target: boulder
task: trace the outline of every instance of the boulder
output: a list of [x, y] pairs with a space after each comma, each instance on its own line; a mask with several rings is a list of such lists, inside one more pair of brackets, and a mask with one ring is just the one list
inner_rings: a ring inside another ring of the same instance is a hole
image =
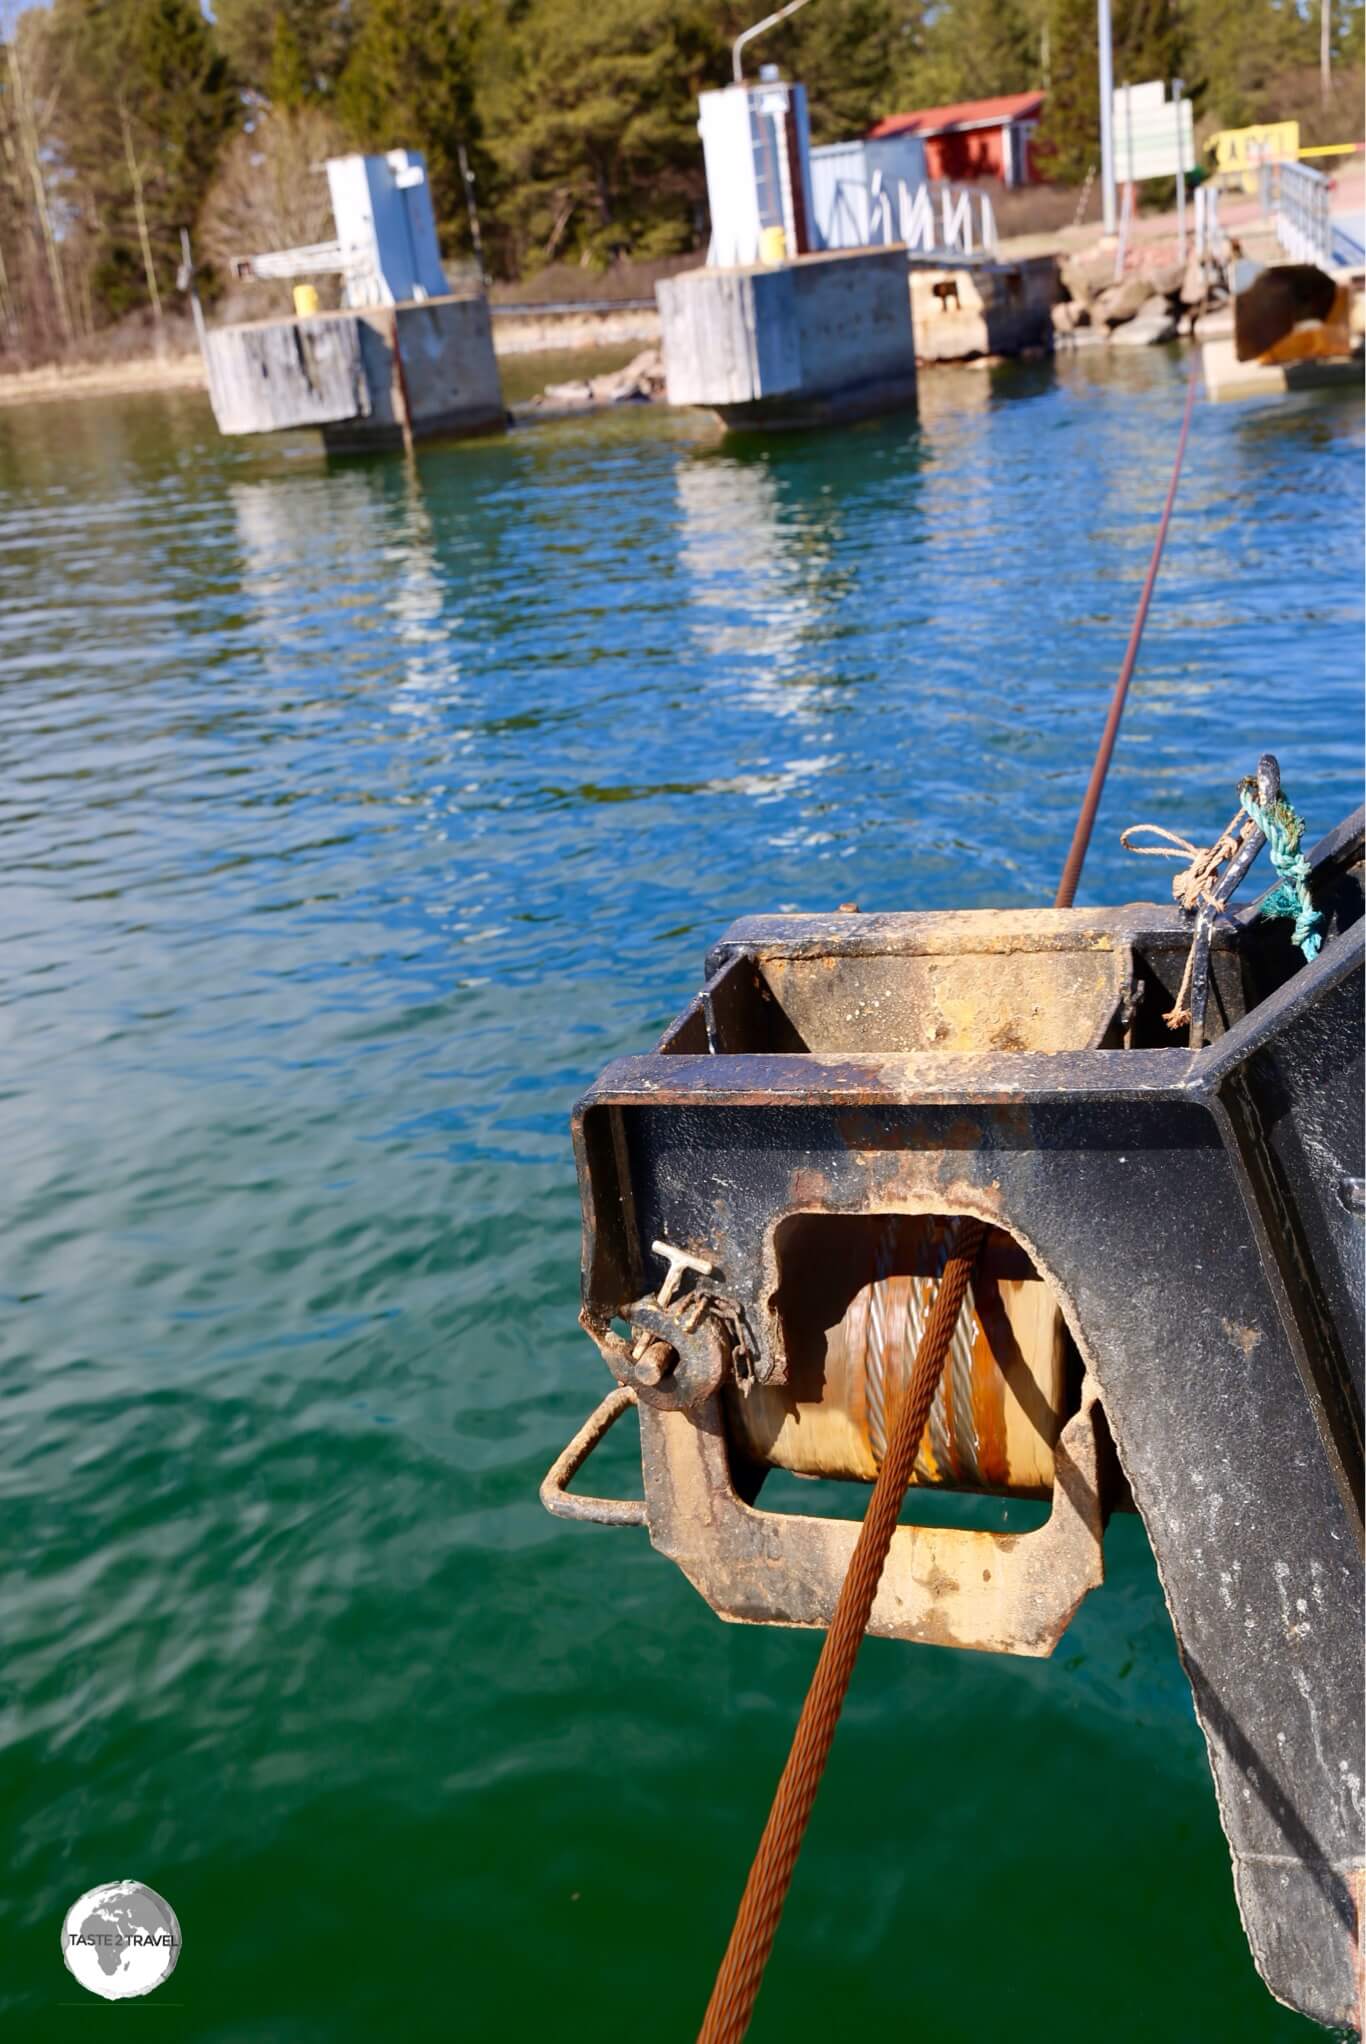
[[1151, 293], [1166, 298], [1174, 298], [1181, 292], [1187, 266], [1178, 261], [1156, 267], [1148, 273], [1148, 285]]
[[1178, 324], [1176, 316], [1167, 308], [1165, 300], [1157, 300], [1162, 309], [1160, 313], [1147, 313], [1136, 316], [1113, 331], [1110, 338], [1114, 344], [1131, 346], [1158, 345], [1176, 337]]
[[1135, 317], [1148, 300], [1150, 294], [1147, 279], [1136, 275], [1124, 279], [1106, 288], [1098, 297], [1094, 311], [1096, 316], [1108, 326], [1115, 327]]
[[663, 396], [665, 382], [661, 350], [652, 347], [643, 351], [622, 368], [596, 377], [547, 386], [529, 405], [527, 409], [579, 410], [630, 402], [648, 402]]
[[1073, 255], [1065, 258], [1060, 265], [1060, 282], [1070, 298], [1079, 303], [1089, 305], [1113, 279], [1113, 258], [1107, 255], [1093, 255], [1089, 257]]
[[1088, 306], [1094, 295], [1094, 287], [1078, 266], [1063, 261], [1059, 270], [1059, 291], [1070, 301]]
[[594, 383], [587, 378], [564, 383], [547, 385], [539, 396], [539, 400], [555, 406], [588, 406], [594, 402]]
[[657, 347], [644, 350], [618, 371], [593, 379], [594, 399], [601, 404], [649, 400], [663, 393], [664, 375], [661, 351]]
[[1179, 295], [1182, 303], [1187, 306], [1198, 306], [1204, 302], [1210, 291], [1210, 283], [1203, 260], [1193, 254], [1187, 263], [1181, 283]]
[[1061, 334], [1071, 334], [1079, 328], [1091, 324], [1091, 314], [1087, 305], [1076, 300], [1053, 305], [1051, 309], [1052, 322], [1055, 332]]
[[1213, 339], [1232, 338], [1234, 331], [1234, 314], [1231, 304], [1223, 303], [1210, 309], [1197, 312], [1193, 321], [1193, 333], [1202, 341]]

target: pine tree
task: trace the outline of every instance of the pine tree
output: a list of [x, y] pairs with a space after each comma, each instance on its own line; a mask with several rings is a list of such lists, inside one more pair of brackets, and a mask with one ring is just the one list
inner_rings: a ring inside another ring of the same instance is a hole
[[530, 263], [573, 254], [599, 262], [626, 253], [652, 258], [694, 245], [702, 218], [703, 172], [697, 132], [697, 94], [727, 79], [727, 52], [712, 15], [674, 0], [602, 0], [590, 17], [562, 0], [535, 0], [518, 25], [518, 67], [496, 109], [489, 138], [510, 194], [514, 253]]
[[1258, 0], [1254, 6], [1245, 0], [1192, 0], [1189, 24], [1190, 76], [1204, 104], [1227, 127], [1275, 117], [1275, 86], [1289, 71], [1316, 61], [1315, 28], [1291, 0]]
[[225, 136], [241, 112], [238, 92], [206, 19], [193, 0], [54, 0], [51, 42], [58, 61], [51, 89], [53, 138], [66, 184], [92, 243], [91, 297], [101, 310], [115, 315], [143, 302], [159, 311], [177, 266], [179, 229], [193, 224]]
[[924, 43], [924, 8], [920, 0], [818, 0], [778, 28], [762, 43], [762, 55], [780, 62], [786, 75], [801, 81], [806, 87], [813, 141], [818, 144], [856, 137], [881, 116], [896, 110], [898, 81], [907, 75]]
[[318, 96], [317, 81], [309, 66], [305, 51], [289, 15], [282, 10], [275, 15], [270, 63], [266, 81], [267, 95], [271, 108], [286, 112], [296, 111]]
[[1075, 184], [1100, 165], [1100, 110], [1095, 0], [1051, 0], [1048, 18], [1049, 82], [1034, 151], [1041, 173], [1050, 180]]
[[333, 91], [345, 65], [355, 33], [355, 15], [350, 0], [214, 0], [213, 17], [216, 36], [240, 83], [249, 91], [274, 102], [278, 88], [287, 95], [281, 103], [295, 105], [306, 99], [325, 99]]
[[460, 146], [477, 172], [483, 166], [480, 125], [475, 102], [475, 24], [469, 9], [444, 10], [440, 0], [369, 0], [347, 65], [337, 86], [335, 112], [357, 147], [373, 152], [408, 146], [423, 151], [435, 210], [444, 243], [465, 250], [469, 240]]
[[1028, 7], [1020, 0], [953, 0], [934, 9], [919, 47], [912, 49], [909, 63], [897, 81], [904, 108], [926, 107], [1007, 94], [1037, 87], [1040, 82], [1040, 42]]

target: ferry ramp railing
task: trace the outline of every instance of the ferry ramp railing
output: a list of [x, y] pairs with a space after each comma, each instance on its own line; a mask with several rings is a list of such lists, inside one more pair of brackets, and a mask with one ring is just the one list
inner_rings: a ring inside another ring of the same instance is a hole
[[1271, 218], [1280, 247], [1294, 261], [1332, 268], [1353, 262], [1351, 252], [1336, 253], [1339, 242], [1351, 239], [1334, 222], [1332, 212], [1332, 182], [1326, 175], [1304, 164], [1287, 160], [1272, 160], [1260, 165], [1260, 193], [1263, 216]]
[[828, 217], [821, 230], [826, 248], [886, 246], [899, 241], [914, 254], [970, 255], [995, 252], [999, 239], [990, 195], [976, 186], [930, 180], [912, 188], [904, 179], [885, 180], [882, 171], [875, 169], [870, 180], [839, 179], [834, 189]]
[[993, 253], [999, 243], [990, 194], [974, 186], [932, 181], [921, 184], [913, 193], [904, 180], [898, 180], [896, 198], [898, 237], [912, 253]]

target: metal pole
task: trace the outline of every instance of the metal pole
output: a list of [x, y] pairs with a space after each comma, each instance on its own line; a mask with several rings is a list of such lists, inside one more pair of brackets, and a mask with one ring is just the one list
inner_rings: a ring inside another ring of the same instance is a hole
[[204, 367], [206, 385], [211, 405], [217, 410], [213, 358], [208, 348], [205, 319], [195, 281], [195, 268], [189, 231], [183, 227], [179, 231], [182, 258], [177, 277], [177, 285], [189, 298], [199, 348]]
[[207, 349], [205, 339], [205, 324], [201, 305], [194, 279], [195, 272], [189, 231], [182, 227], [179, 232], [182, 258], [177, 277], [178, 288], [189, 297], [196, 334], [201, 353], [207, 362]]
[[1110, 0], [1098, 0], [1098, 40], [1103, 220], [1103, 230], [1106, 236], [1114, 236], [1117, 227], [1116, 205], [1113, 122], [1113, 65]]
[[486, 285], [481, 228], [475, 193], [475, 177], [470, 165], [464, 140], [457, 144], [458, 161], [464, 187], [474, 260], [478, 271], [481, 288]]
[[1131, 89], [1127, 81], [1123, 87], [1123, 112], [1127, 151], [1127, 175], [1116, 250], [1114, 274], [1116, 282], [1122, 278], [1126, 260], [1130, 227], [1134, 211], [1135, 193], [1133, 172], [1134, 158], [1132, 123]]
[[1178, 258], [1184, 266], [1187, 255], [1186, 198], [1182, 104], [1183, 80], [1177, 79], [1172, 82], [1176, 122], [1177, 170], [1178, 242]]

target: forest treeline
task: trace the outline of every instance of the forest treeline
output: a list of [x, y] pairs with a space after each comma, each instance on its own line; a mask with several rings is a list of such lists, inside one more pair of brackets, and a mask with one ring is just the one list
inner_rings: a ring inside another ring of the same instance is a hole
[[[548, 262], [660, 258], [702, 244], [707, 228], [695, 110], [698, 91], [728, 81], [730, 40], [763, 10], [754, 0], [215, 0], [210, 21], [195, 0], [57, 0], [4, 17], [0, 40], [0, 345], [23, 356], [68, 345], [144, 306], [157, 315], [174, 298], [180, 228], [190, 227], [207, 259], [331, 236], [322, 157], [343, 148], [420, 147], [426, 154], [444, 250], [456, 259], [470, 250], [469, 193], [476, 202], [486, 262], [493, 275], [518, 276]], [[817, 0], [766, 36], [760, 53], [806, 83], [816, 141], [850, 137], [889, 111], [1038, 87], [1049, 94], [1040, 144], [1051, 177], [1079, 181], [1099, 155], [1094, 0]], [[1183, 77], [1201, 113], [1229, 125], [1319, 106], [1320, 0], [1113, 0], [1116, 80]], [[1363, 0], [1331, 0], [1329, 52], [1339, 80], [1360, 76]], [[1327, 127], [1360, 131], [1360, 108], [1350, 88], [1320, 116]]]

